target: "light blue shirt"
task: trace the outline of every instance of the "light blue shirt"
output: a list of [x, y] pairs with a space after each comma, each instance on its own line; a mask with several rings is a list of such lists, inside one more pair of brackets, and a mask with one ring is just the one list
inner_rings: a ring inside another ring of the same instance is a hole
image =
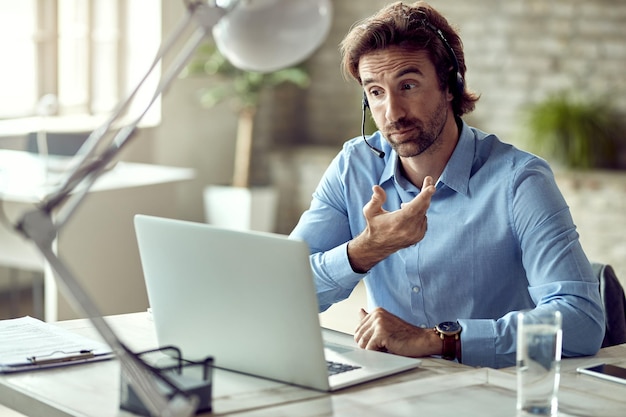
[[290, 236], [307, 242], [310, 247], [320, 311], [348, 297], [358, 282], [363, 279], [367, 290], [369, 309], [381, 307], [415, 325], [430, 328], [443, 321], [458, 321], [462, 327], [462, 362], [470, 365], [496, 367], [510, 366], [515, 363], [516, 337], [516, 311], [531, 309], [559, 309], [563, 316], [563, 356], [595, 355], [601, 345], [605, 326], [597, 279], [581, 247], [569, 209], [556, 184], [551, 170], [544, 160], [502, 142], [496, 137], [470, 127], [463, 122], [462, 132], [455, 150], [437, 183], [428, 213], [428, 229], [424, 239], [417, 244], [394, 253], [364, 274], [353, 272], [347, 256], [347, 243], [367, 226], [361, 210], [372, 196], [371, 186], [377, 184], [384, 188], [387, 198], [383, 207], [388, 211], [399, 210], [401, 203], [411, 201], [421, 190], [402, 177], [398, 157], [378, 131], [367, 140], [386, 152], [383, 160], [373, 154], [360, 137], [348, 141], [327, 169], [313, 196], [311, 206], [303, 215]]

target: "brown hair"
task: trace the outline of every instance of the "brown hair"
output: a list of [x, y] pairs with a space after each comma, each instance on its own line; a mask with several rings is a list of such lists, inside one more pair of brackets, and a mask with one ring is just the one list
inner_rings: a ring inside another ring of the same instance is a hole
[[[362, 56], [373, 51], [384, 49], [390, 46], [399, 46], [412, 50], [426, 50], [437, 72], [441, 89], [449, 87], [454, 96], [452, 105], [455, 114], [459, 116], [473, 111], [479, 96], [471, 91], [462, 83], [462, 92], [458, 91], [457, 84], [456, 64], [458, 63], [458, 72], [464, 80], [466, 69], [462, 42], [457, 32], [440, 13], [422, 0], [409, 5], [398, 2], [388, 5], [372, 16], [356, 23], [340, 44], [344, 76], [353, 78], [361, 84], [359, 73], [359, 61]], [[447, 41], [454, 54], [453, 58], [443, 40]], [[443, 39], [437, 34], [438, 29]]]

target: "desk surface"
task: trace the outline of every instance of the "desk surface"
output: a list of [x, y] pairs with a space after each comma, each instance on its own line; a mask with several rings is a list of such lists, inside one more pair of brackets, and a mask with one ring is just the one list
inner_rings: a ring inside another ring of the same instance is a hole
[[[496, 370], [485, 368], [473, 368], [442, 360], [428, 358], [419, 369], [330, 394], [218, 370], [214, 373], [213, 415], [261, 416], [378, 416], [382, 415], [411, 416], [417, 415], [502, 417], [515, 415], [516, 377], [514, 368]], [[119, 410], [119, 362], [111, 361], [22, 374], [0, 376], [0, 402], [29, 416], [127, 416], [131, 414]], [[597, 356], [563, 360], [560, 397], [560, 416], [624, 416], [626, 408], [626, 386], [577, 374], [575, 367], [603, 362], [626, 365], [626, 344], [602, 350]], [[134, 313], [106, 318], [122, 340], [137, 352], [157, 346], [153, 325], [147, 313]], [[95, 334], [88, 320], [73, 320], [57, 324], [85, 335], [95, 338]]]

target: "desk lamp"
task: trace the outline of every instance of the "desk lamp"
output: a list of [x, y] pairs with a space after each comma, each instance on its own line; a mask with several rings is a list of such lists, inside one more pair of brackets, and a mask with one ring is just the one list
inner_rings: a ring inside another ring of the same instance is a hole
[[[26, 212], [15, 226], [16, 230], [33, 242], [56, 274], [56, 278], [77, 308], [89, 318], [106, 343], [113, 349], [121, 363], [122, 371], [151, 415], [168, 416], [187, 416], [195, 413], [197, 400], [184, 395], [174, 395], [170, 400], [158, 392], [157, 381], [171, 385], [164, 376], [152, 373], [140, 357], [125, 346], [106, 322], [88, 295], [71, 272], [53, 250], [53, 245], [59, 231], [69, 219], [98, 177], [131, 140], [139, 123], [153, 103], [170, 85], [190, 59], [201, 42], [211, 35], [223, 55], [239, 68], [250, 71], [269, 72], [299, 63], [312, 54], [324, 40], [330, 28], [331, 12], [331, 0], [184, 0], [185, 16], [170, 35], [164, 40], [147, 72], [127, 98], [119, 104], [102, 126], [93, 131], [75, 156], [64, 180], [31, 211]], [[120, 123], [122, 116], [137, 99], [138, 92], [159, 66], [167, 52], [180, 51], [160, 77], [156, 89], [139, 115], [126, 125]], [[185, 43], [181, 48], [179, 42]]]

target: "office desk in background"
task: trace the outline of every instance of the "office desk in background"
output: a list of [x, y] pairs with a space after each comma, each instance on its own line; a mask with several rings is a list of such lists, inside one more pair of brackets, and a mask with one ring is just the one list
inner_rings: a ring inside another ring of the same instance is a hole
[[[150, 214], [167, 217], [176, 217], [177, 187], [181, 182], [191, 180], [194, 176], [193, 169], [134, 163], [120, 162], [99, 178], [70, 220], [61, 231], [57, 240], [57, 252], [94, 300], [104, 315], [118, 314], [142, 310], [147, 306], [147, 299], [132, 220], [136, 213]], [[0, 199], [7, 217], [14, 223], [22, 213], [39, 201], [46, 189], [46, 167], [43, 159], [36, 154], [20, 151], [0, 150]], [[46, 321], [65, 320], [80, 317], [74, 308], [58, 290], [56, 280], [46, 266], [44, 260], [32, 243], [24, 239], [4, 224], [0, 224], [0, 265], [10, 268], [44, 272], [44, 317]], [[50, 182], [59, 178], [58, 165], [68, 158], [50, 158]]]
[[[221, 370], [215, 370], [213, 401], [214, 415], [231, 416], [302, 417], [307, 416], [361, 417], [390, 415], [395, 416], [463, 416], [498, 417], [515, 416], [516, 377], [514, 368], [495, 370], [487, 368], [474, 368], [439, 359], [426, 358], [418, 369], [330, 394], [296, 387]], [[0, 376], [0, 402], [26, 415], [52, 417], [83, 416], [104, 417], [132, 415], [119, 409], [120, 366], [116, 360], [24, 374]], [[626, 366], [626, 344], [601, 350], [598, 356], [564, 360], [562, 366], [559, 416], [623, 417], [626, 409], [626, 386], [575, 373], [576, 367], [605, 361]], [[108, 321], [126, 343], [135, 351], [157, 347], [153, 323], [146, 312], [107, 317]], [[96, 336], [88, 320], [81, 319], [57, 323], [65, 328], [90, 337]]]

